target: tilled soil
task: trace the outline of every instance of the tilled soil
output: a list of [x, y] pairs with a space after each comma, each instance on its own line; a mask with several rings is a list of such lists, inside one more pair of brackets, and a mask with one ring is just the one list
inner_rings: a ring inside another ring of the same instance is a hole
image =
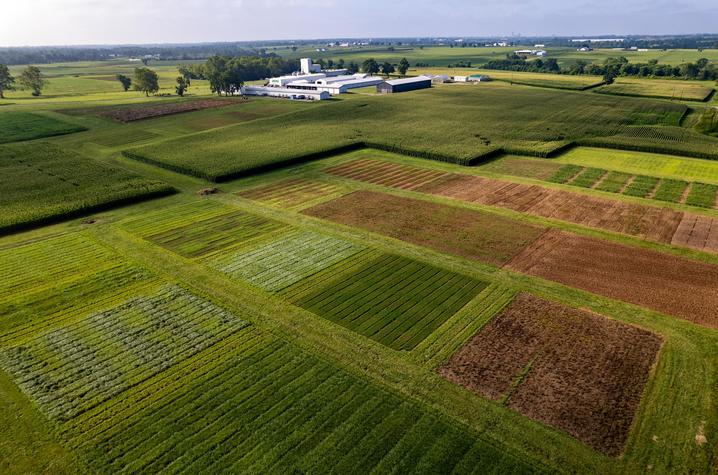
[[608, 297], [621, 300], [678, 317], [705, 326], [718, 328], [718, 266], [649, 250], [555, 230], [547, 232], [509, 262], [506, 267], [516, 271], [543, 278]]
[[710, 252], [718, 253], [718, 219], [711, 217], [686, 213], [672, 239], [671, 244], [680, 246], [689, 247]]
[[243, 101], [238, 99], [227, 98], [225, 99], [208, 99], [169, 103], [117, 109], [107, 110], [98, 113], [98, 115], [123, 122], [128, 122], [156, 117], [180, 113], [227, 106], [235, 104]]
[[302, 211], [305, 214], [364, 229], [418, 245], [476, 260], [487, 264], [499, 266], [507, 262], [542, 233], [544, 228], [474, 210], [468, 210], [425, 201], [369, 191], [358, 191]]
[[566, 432], [594, 448], [614, 457], [622, 452], [651, 367], [660, 348], [661, 339], [653, 333], [591, 313], [574, 309], [522, 293], [506, 309], [483, 328], [438, 371], [444, 377], [486, 397], [504, 402], [509, 407], [529, 417]]

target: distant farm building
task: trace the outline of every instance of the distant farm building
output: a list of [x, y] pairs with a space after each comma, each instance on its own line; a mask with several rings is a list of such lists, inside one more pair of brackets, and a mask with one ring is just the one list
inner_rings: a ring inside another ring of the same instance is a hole
[[425, 76], [419, 76], [417, 77], [412, 77], [408, 78], [384, 81], [376, 86], [378, 93], [395, 93], [404, 92], [421, 89], [430, 88], [432, 84], [432, 78]]
[[330, 93], [326, 91], [306, 90], [293, 89], [283, 87], [261, 86], [244, 86], [242, 89], [242, 94], [252, 96], [261, 96], [283, 98], [297, 100], [324, 100], [330, 98]]
[[449, 82], [451, 78], [447, 75], [434, 75], [432, 76], [431, 77], [432, 83], [436, 84], [440, 84]]

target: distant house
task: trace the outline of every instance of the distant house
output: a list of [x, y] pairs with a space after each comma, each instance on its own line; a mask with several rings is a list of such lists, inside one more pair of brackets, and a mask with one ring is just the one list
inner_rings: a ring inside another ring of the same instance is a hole
[[449, 82], [451, 78], [447, 75], [434, 75], [432, 76], [431, 77], [432, 83], [436, 84], [440, 84]]
[[588, 52], [593, 51], [593, 48], [586, 46], [580, 48], [578, 48], [577, 51], [582, 52]]
[[430, 88], [432, 84], [432, 78], [425, 76], [419, 76], [417, 77], [412, 77], [408, 78], [385, 81], [376, 86], [378, 93], [395, 93], [404, 92], [426, 88]]
[[468, 82], [469, 80], [469, 76], [453, 76], [453, 81], [456, 82]]
[[487, 82], [492, 80], [490, 76], [486, 75], [476, 74], [477, 75], [472, 75], [468, 77], [468, 81], [471, 82]]

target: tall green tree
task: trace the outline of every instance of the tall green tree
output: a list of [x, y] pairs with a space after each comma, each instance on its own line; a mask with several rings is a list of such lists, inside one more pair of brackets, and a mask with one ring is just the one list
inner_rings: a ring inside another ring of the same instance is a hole
[[394, 66], [390, 63], [388, 62], [384, 62], [381, 66], [381, 72], [386, 76], [388, 76], [394, 72], [395, 70]]
[[18, 78], [18, 82], [22, 88], [31, 90], [33, 96], [37, 96], [41, 95], [41, 92], [46, 83], [39, 68], [35, 66], [27, 66]]
[[400, 60], [400, 61], [397, 68], [399, 72], [402, 76], [405, 76], [410, 66], [410, 65], [408, 61], [405, 57]]
[[134, 74], [134, 89], [143, 92], [147, 95], [157, 93], [159, 90], [159, 81], [157, 73], [150, 69], [142, 67], [144, 68], [136, 68]]
[[132, 79], [129, 77], [125, 75], [121, 74], [116, 74], [116, 78], [121, 84], [125, 92], [128, 91], [132, 83]]
[[380, 68], [379, 64], [377, 63], [375, 59], [371, 58], [369, 58], [362, 63], [362, 70], [364, 73], [371, 74], [376, 74], [379, 72]]
[[14, 88], [15, 79], [10, 73], [7, 65], [0, 64], [0, 99], [4, 98], [4, 91], [13, 90]]
[[186, 80], [183, 76], [179, 76], [176, 80], [177, 84], [175, 88], [177, 94], [182, 97], [186, 91], [189, 86], [190, 85], [188, 80]]

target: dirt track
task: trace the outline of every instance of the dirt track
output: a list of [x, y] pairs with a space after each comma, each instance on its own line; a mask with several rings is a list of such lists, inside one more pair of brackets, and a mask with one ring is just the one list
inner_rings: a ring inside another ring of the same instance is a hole
[[498, 266], [505, 263], [541, 234], [545, 229], [486, 213], [371, 191], [358, 191], [302, 211], [305, 214], [326, 219], [343, 224], [358, 227], [404, 241]]
[[506, 267], [516, 271], [543, 278], [612, 298], [632, 303], [665, 313], [706, 326], [718, 328], [718, 266], [643, 249], [554, 230], [547, 232], [509, 262]]
[[660, 347], [661, 339], [653, 333], [594, 314], [573, 309], [526, 294], [521, 294], [510, 306], [492, 320], [437, 371], [448, 379], [492, 399], [506, 401], [509, 407], [529, 417], [565, 431], [594, 448], [610, 455], [619, 455], [623, 449], [652, 364]]

